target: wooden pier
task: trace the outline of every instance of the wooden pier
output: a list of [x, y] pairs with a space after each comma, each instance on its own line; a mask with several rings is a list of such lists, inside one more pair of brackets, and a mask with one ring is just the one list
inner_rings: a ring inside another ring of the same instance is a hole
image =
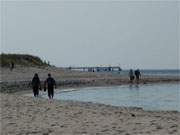
[[111, 72], [116, 71], [120, 72], [122, 70], [121, 67], [117, 66], [99, 66], [95, 67], [68, 67], [69, 70], [74, 70], [83, 71], [86, 72], [84, 71], [89, 72]]

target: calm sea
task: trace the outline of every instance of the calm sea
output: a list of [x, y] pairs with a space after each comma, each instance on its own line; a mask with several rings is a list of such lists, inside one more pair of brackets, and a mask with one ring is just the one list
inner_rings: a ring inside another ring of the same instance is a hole
[[[164, 70], [160, 69], [162, 70], [158, 69], [152, 69], [154, 70], [150, 69], [145, 69], [147, 70], [141, 70], [141, 74], [144, 75], [150, 75], [165, 76], [180, 76], [180, 69], [167, 69], [169, 70], [165, 69]], [[119, 73], [122, 75], [128, 75], [129, 70], [123, 70]]]
[[[133, 84], [135, 85], [127, 85], [108, 87], [93, 87], [85, 88], [69, 89], [62, 91], [56, 91], [55, 96], [56, 99], [63, 100], [70, 100], [86, 102], [100, 103], [108, 105], [118, 106], [133, 107], [140, 107], [144, 109], [145, 110], [175, 110], [180, 111], [180, 83], [168, 83], [166, 84], [157, 84], [139, 85]], [[47, 94], [45, 93], [40, 93], [44, 96], [43, 97], [47, 98]]]

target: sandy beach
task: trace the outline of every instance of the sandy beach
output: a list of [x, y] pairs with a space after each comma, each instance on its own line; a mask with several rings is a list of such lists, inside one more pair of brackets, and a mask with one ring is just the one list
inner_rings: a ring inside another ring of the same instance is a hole
[[69, 101], [55, 101], [57, 100], [50, 101], [45, 99], [37, 98], [25, 97], [21, 95], [13, 94], [1, 94], [1, 127], [1, 134], [4, 135], [122, 135], [179, 135], [178, 131], [180, 122], [179, 120], [180, 116], [180, 112], [170, 111], [172, 112], [164, 111], [154, 112], [146, 111], [136, 108], [129, 108], [115, 107], [104, 105], [88, 103], [84, 103]]
[[[128, 77], [126, 76], [113, 75], [108, 73], [95, 73], [79, 72], [69, 71], [61, 69], [51, 68], [17, 67], [12, 73], [9, 69], [1, 69], [2, 73], [1, 81], [8, 82], [9, 86], [1, 84], [1, 88], [10, 91], [14, 89], [15, 93], [1, 93], [0, 103], [1, 103], [0, 111], [1, 127], [1, 134], [4, 135], [179, 135], [180, 133], [178, 130], [180, 123], [179, 119], [180, 117], [180, 112], [172, 111], [145, 111], [140, 108], [116, 107], [106, 105], [90, 103], [85, 103], [70, 101], [59, 101], [55, 100], [51, 101], [46, 99], [29, 97], [22, 95], [30, 91], [30, 87], [24, 87], [27, 85], [21, 85], [24, 80], [27, 84], [30, 80], [35, 72], [39, 73], [42, 80], [46, 78], [48, 72], [51, 72], [54, 77], [59, 83], [70, 81], [70, 84], [66, 83], [67, 87], [82, 86], [92, 86], [96, 85], [100, 86], [107, 85], [117, 85], [129, 83]], [[155, 77], [151, 76], [149, 77], [143, 77], [141, 83], [164, 82], [179, 81], [179, 77]], [[15, 83], [14, 87], [10, 87], [12, 83]], [[59, 84], [59, 88], [63, 87], [62, 84]], [[78, 79], [79, 83], [76, 83]]]

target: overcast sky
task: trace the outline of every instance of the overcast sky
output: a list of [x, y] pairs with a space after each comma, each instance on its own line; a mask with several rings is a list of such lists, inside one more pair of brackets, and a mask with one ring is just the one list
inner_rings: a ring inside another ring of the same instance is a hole
[[1, 5], [1, 51], [8, 53], [18, 53], [33, 54], [51, 62], [51, 64], [58, 66], [80, 66], [115, 65], [121, 65], [122, 68], [144, 68], [148, 69], [163, 68], [179, 68], [180, 58], [179, 60], [180, 44], [179, 40], [180, 22], [180, 4], [177, 2], [165, 1], [167, 2], [160, 2], [152, 1], [147, 2], [141, 1], [137, 2], [117, 2], [104, 2], [100, 1], [88, 2], [62, 2], [57, 1], [35, 2], [31, 1], [13, 2], [4, 1]]

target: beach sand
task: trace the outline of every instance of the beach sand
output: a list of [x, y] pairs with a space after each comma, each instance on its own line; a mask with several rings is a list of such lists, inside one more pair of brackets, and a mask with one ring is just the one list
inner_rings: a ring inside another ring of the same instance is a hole
[[21, 95], [13, 94], [1, 94], [0, 102], [1, 104], [1, 134], [4, 135], [122, 135], [179, 135], [180, 133], [178, 131], [180, 123], [179, 119], [180, 117], [180, 113], [175, 111], [161, 111], [157, 112], [153, 111], [143, 111], [142, 109], [134, 108], [116, 107], [98, 104], [67, 101], [47, 100], [47, 99], [27, 97]]
[[[57, 81], [57, 82], [72, 81], [72, 84], [67, 84], [67, 87], [74, 87], [72, 79], [78, 87], [77, 81], [79, 79], [83, 86], [92, 86], [96, 85], [100, 86], [107, 85], [117, 85], [129, 83], [128, 77], [124, 76], [114, 75], [106, 73], [89, 73], [69, 71], [61, 69], [53, 68], [17, 67], [12, 73], [9, 69], [1, 68], [1, 89], [5, 89], [4, 93], [0, 93], [0, 121], [0, 135], [179, 135], [180, 116], [180, 112], [172, 111], [145, 111], [139, 108], [117, 107], [110, 106], [99, 104], [75, 102], [71, 101], [63, 101], [51, 100], [40, 98], [36, 98], [25, 96], [21, 93], [27, 93], [30, 89], [29, 87], [25, 88], [25, 85], [22, 85], [22, 81], [30, 82], [35, 72], [39, 73], [41, 80], [44, 80], [50, 71]], [[158, 82], [167, 82], [180, 81], [179, 77], [143, 77], [141, 83]], [[10, 91], [14, 90], [15, 93], [6, 93], [6, 90]], [[82, 82], [85, 79], [86, 83]], [[14, 83], [12, 88], [12, 82]], [[58, 86], [61, 87], [62, 84]]]

